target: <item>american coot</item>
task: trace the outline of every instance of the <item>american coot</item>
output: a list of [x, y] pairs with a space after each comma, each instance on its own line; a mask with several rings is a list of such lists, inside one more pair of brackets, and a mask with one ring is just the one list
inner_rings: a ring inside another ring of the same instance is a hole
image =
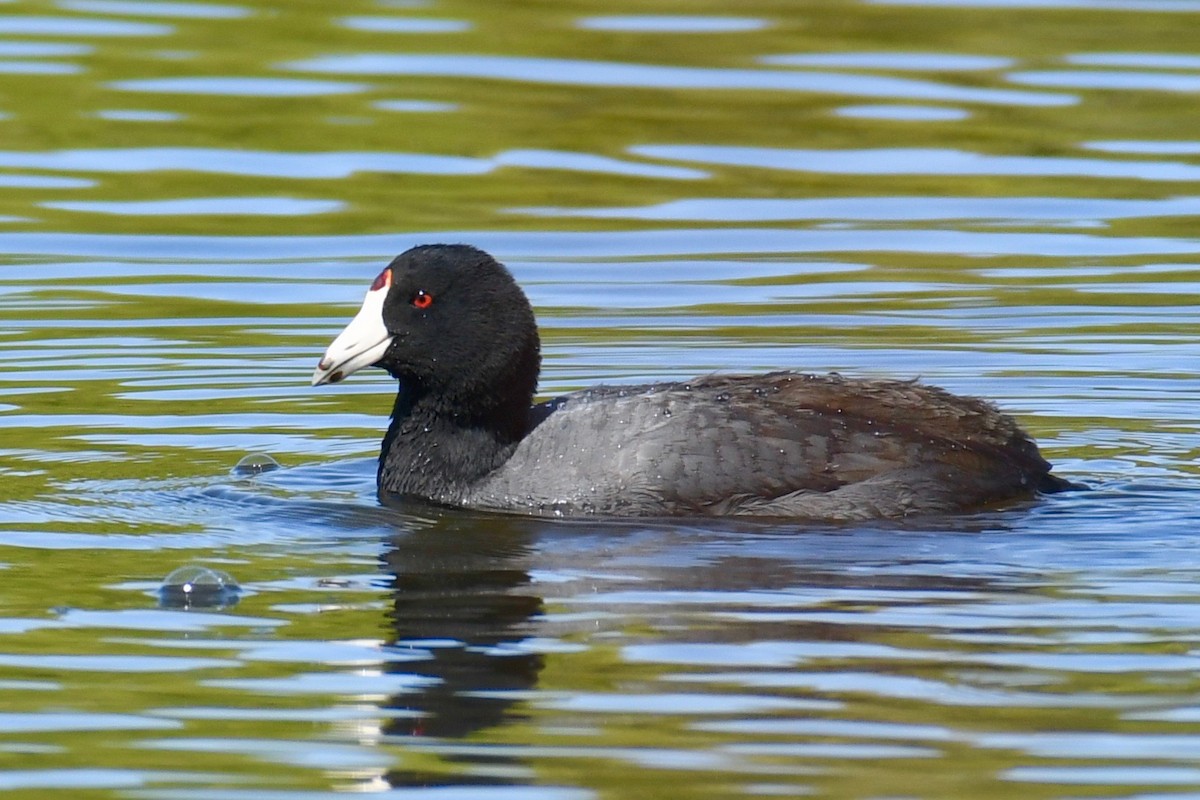
[[508, 271], [487, 253], [467, 245], [425, 245], [400, 254], [375, 279], [358, 314], [328, 348], [313, 375], [313, 385], [337, 382], [365, 366], [380, 366], [401, 382], [377, 470], [379, 491], [451, 505], [541, 515], [582, 516], [754, 515], [829, 520], [850, 520], [957, 511], [1064, 487], [1026, 433], [989, 403], [913, 382], [780, 372], [756, 375], [709, 375], [684, 383], [595, 387], [533, 405], [540, 361], [538, 332], [531, 307]]

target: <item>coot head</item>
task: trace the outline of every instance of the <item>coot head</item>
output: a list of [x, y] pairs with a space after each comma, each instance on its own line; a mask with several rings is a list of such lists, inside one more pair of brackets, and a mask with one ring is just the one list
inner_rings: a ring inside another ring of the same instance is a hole
[[375, 279], [358, 314], [329, 347], [313, 374], [313, 385], [337, 382], [365, 366], [379, 366], [401, 381], [402, 392], [411, 396], [438, 398], [448, 411], [472, 416], [505, 407], [525, 415], [536, 387], [539, 362], [539, 339], [530, 304], [508, 271], [488, 254], [468, 245], [426, 245], [413, 248], [396, 257]]

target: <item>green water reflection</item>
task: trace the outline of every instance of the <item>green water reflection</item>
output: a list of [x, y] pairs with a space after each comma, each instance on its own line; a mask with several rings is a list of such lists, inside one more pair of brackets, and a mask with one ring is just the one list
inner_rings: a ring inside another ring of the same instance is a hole
[[[629, 148], [651, 144], [843, 149], [930, 148], [998, 155], [1078, 157], [1087, 142], [1174, 138], [1189, 129], [1194, 106], [1188, 92], [1021, 88], [1006, 79], [1012, 71], [1060, 64], [1072, 55], [1110, 52], [1188, 53], [1193, 43], [1187, 15], [1028, 8], [1012, 11], [861, 4], [750, 2], [738, 6], [738, 17], [766, 23], [754, 30], [697, 34], [591, 29], [579, 23], [601, 10], [589, 3], [482, 4], [445, 2], [422, 9], [346, 3], [333, 14], [324, 4], [239, 5], [237, 15], [172, 16], [146, 2], [112, 14], [84, 3], [53, 14], [62, 27], [81, 26], [81, 35], [54, 38], [86, 49], [19, 63], [71, 67], [65, 74], [2, 73], [4, 147], [0, 167], [22, 174], [91, 180], [90, 188], [0, 187], [0, 215], [18, 218], [21, 230], [310, 234], [574, 225], [508, 214], [521, 206], [643, 205], [685, 197], [799, 197], [925, 195], [1155, 196], [1146, 184], [1032, 176], [1018, 183], [1002, 178], [875, 174], [855, 176], [724, 167], [697, 171], [704, 179], [662, 178], [572, 168], [564, 156], [535, 158], [532, 151], [610, 158], [632, 170], [685, 166], [629, 157]], [[630, 66], [737, 71], [766, 76], [844, 76], [827, 90], [687, 89], [687, 74], [669, 88], [629, 88], [571, 82], [572, 69], [554, 68], [554, 60]], [[212, 213], [158, 216], [59, 210], [61, 204], [128, 203], [222, 197], [342, 203], [341, 211], [285, 217]], [[964, 122], [888, 122], [839, 116], [837, 109], [888, 95], [873, 79], [923, 84], [913, 97], [959, 89], [970, 117]], [[504, 59], [547, 59], [541, 81], [445, 77], [456, 63], [489, 58]], [[353, 74], [356, 56], [456, 58], [429, 74]], [[883, 70], [795, 63], [795, 57], [811, 54], [921, 54]], [[720, 13], [723, 4], [642, 3], [635, 13]], [[445, 32], [388, 32], [386, 22], [460, 22]], [[82, 25], [102, 21], [136, 26], [127, 35], [93, 36]], [[261, 154], [263, 175], [232, 163], [240, 152]], [[988, 102], [987, 92], [1026, 92], [1032, 102]], [[8, 5], [10, 19], [42, 18], [45, 8]], [[433, 111], [380, 111], [397, 102], [433, 103]], [[296, 154], [298, 164], [271, 163], [276, 154]], [[400, 156], [390, 165], [370, 164], [372, 155]], [[13, 44], [45, 40], [12, 34]], [[947, 61], [953, 55], [990, 59]]]

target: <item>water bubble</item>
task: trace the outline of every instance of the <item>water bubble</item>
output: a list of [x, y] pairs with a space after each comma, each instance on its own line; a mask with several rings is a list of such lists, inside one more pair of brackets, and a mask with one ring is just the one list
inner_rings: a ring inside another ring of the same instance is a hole
[[236, 604], [240, 597], [240, 587], [230, 575], [222, 571], [200, 565], [188, 565], [175, 569], [165, 577], [159, 591], [160, 606], [172, 608], [221, 608]]
[[234, 467], [233, 472], [238, 475], [255, 475], [280, 469], [282, 465], [270, 455], [263, 453], [254, 453], [243, 457]]

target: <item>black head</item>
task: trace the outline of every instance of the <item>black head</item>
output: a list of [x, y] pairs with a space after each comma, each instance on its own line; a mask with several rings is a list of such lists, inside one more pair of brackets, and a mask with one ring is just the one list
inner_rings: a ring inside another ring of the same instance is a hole
[[467, 413], [520, 403], [526, 410], [535, 390], [539, 365], [539, 342], [536, 325], [529, 302], [506, 268], [482, 250], [466, 245], [418, 245], [396, 257], [376, 278], [358, 315], [332, 344], [314, 374], [314, 385], [338, 380], [367, 365], [380, 366], [402, 382], [403, 390], [422, 396], [433, 396]]

